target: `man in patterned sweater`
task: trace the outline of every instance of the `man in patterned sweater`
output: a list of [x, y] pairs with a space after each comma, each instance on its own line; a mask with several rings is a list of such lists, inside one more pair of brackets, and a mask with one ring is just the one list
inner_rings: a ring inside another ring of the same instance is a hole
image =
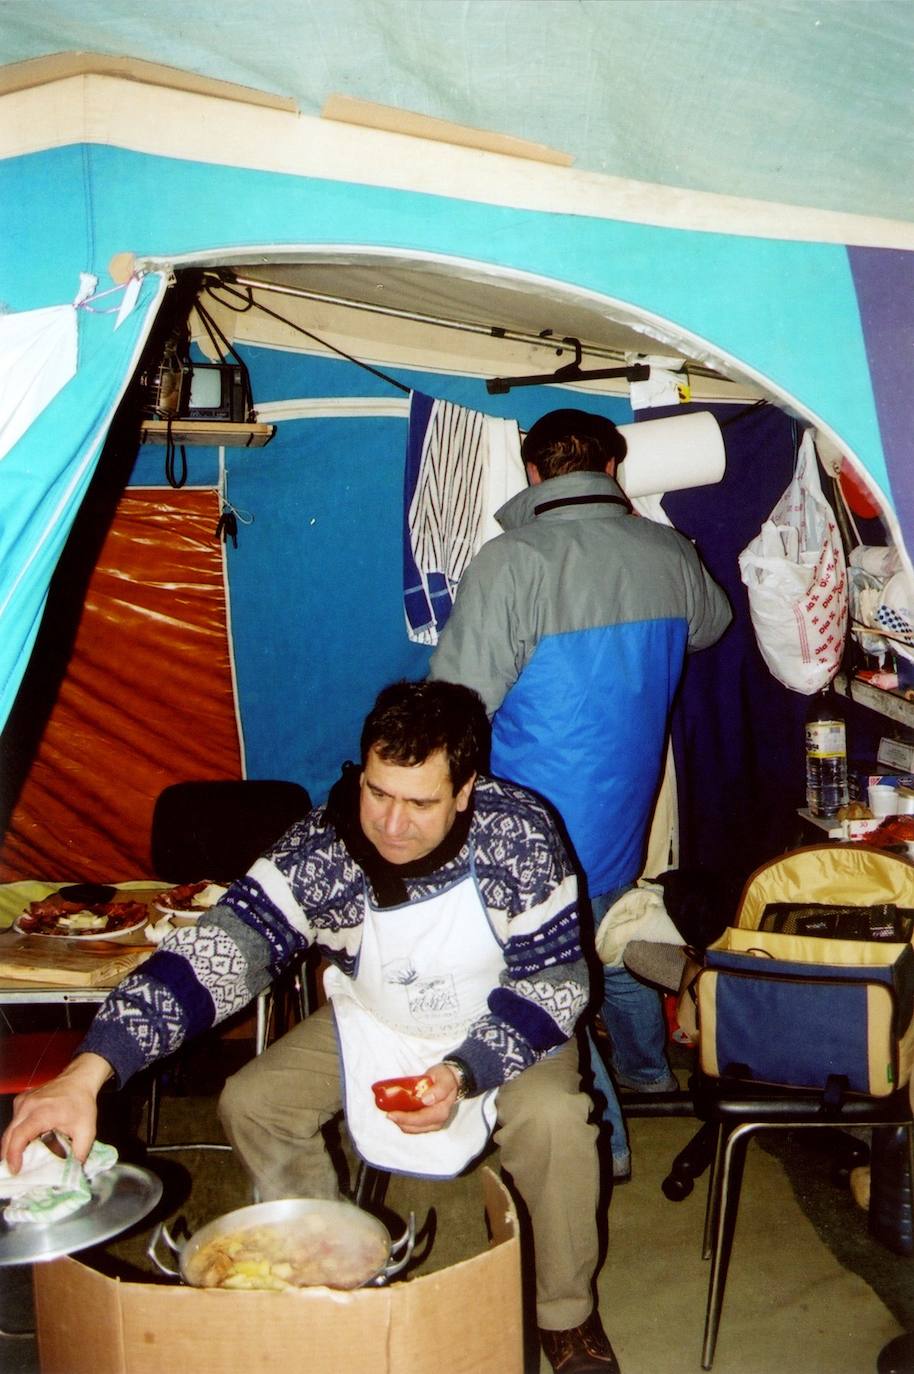
[[[228, 1080], [219, 1105], [223, 1125], [262, 1198], [339, 1196], [321, 1128], [342, 1108], [361, 1158], [377, 1167], [431, 1177], [455, 1176], [494, 1138], [530, 1215], [534, 1241], [538, 1321], [545, 1353], [563, 1374], [619, 1370], [593, 1305], [591, 1282], [597, 1263], [598, 1162], [589, 1099], [581, 1089], [574, 1029], [588, 999], [588, 978], [579, 937], [576, 879], [554, 822], [541, 801], [519, 787], [479, 775], [487, 753], [488, 725], [480, 697], [466, 687], [440, 682], [397, 683], [382, 691], [362, 730], [361, 769], [348, 766], [327, 801], [290, 829], [193, 929], [179, 930], [106, 1000], [71, 1066], [54, 1082], [18, 1098], [1, 1152], [15, 1171], [26, 1143], [52, 1127], [69, 1135], [81, 1159], [94, 1139], [97, 1092], [112, 1075], [119, 1082], [249, 1003], [294, 955], [315, 947], [328, 964], [324, 979], [329, 1002]], [[375, 1080], [415, 1075], [426, 1078], [418, 1110], [379, 1110], [371, 1088]]]

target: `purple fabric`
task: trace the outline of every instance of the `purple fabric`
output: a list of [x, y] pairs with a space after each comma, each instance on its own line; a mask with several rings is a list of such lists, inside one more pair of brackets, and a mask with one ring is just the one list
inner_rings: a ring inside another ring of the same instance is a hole
[[[721, 483], [710, 489], [697, 488], [666, 494], [662, 504], [675, 526], [692, 539], [712, 576], [725, 589], [734, 611], [734, 622], [717, 645], [689, 656], [673, 716], [673, 742], [678, 774], [681, 868], [706, 868], [739, 885], [756, 866], [797, 842], [801, 831], [796, 809], [805, 805], [804, 724], [810, 698], [784, 688], [769, 672], [758, 649], [737, 561], [740, 552], [757, 532], [790, 480], [795, 461], [796, 425], [773, 405], [747, 408], [708, 405], [694, 408], [713, 411], [721, 424], [726, 450], [726, 471]], [[849, 747], [875, 751], [866, 723], [847, 710]], [[644, 412], [643, 419], [688, 412], [682, 408]], [[879, 731], [876, 716], [868, 729]]]
[[911, 370], [914, 363], [914, 252], [891, 249], [850, 247], [848, 254], [859, 304], [874, 396], [893, 501], [906, 547], [914, 551], [914, 469], [910, 460], [914, 447], [914, 412], [910, 403]]

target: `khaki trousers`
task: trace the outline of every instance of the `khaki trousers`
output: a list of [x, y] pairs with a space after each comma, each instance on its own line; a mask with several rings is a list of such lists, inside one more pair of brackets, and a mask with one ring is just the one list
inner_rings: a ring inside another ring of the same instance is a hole
[[[596, 1147], [597, 1127], [589, 1121], [591, 1101], [581, 1088], [576, 1044], [572, 1041], [548, 1058], [532, 1066], [498, 1090], [495, 1140], [499, 1147], [502, 1167], [509, 1173], [529, 1213], [534, 1244], [538, 1325], [558, 1331], [581, 1324], [593, 1309], [591, 1282], [598, 1259], [597, 1219], [599, 1172]], [[321, 1131], [342, 1110], [338, 1052], [330, 1007], [324, 1006], [307, 1018], [227, 1081], [219, 1105], [220, 1118], [230, 1141], [263, 1200], [287, 1197], [339, 1197], [339, 1185]]]

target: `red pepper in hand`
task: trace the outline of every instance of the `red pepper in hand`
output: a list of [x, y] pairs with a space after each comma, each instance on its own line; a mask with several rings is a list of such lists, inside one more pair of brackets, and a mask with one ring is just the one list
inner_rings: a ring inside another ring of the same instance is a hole
[[433, 1080], [427, 1075], [387, 1079], [376, 1082], [372, 1085], [376, 1106], [381, 1110], [387, 1112], [395, 1111], [402, 1112], [417, 1111], [425, 1105], [421, 1099], [433, 1086]]

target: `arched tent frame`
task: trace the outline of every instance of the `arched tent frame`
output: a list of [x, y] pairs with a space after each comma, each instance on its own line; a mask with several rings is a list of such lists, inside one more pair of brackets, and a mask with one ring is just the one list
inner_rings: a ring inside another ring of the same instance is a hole
[[[152, 74], [136, 63], [136, 73], [55, 75], [5, 94], [0, 169], [6, 250], [0, 272], [0, 300], [14, 312], [71, 300], [80, 271], [107, 281], [108, 264], [126, 252], [157, 270], [144, 278], [133, 330], [93, 352], [97, 391], [107, 401], [74, 452], [74, 434], [86, 428], [86, 368], [52, 402], [3, 463], [24, 478], [0, 497], [0, 519], [9, 533], [0, 548], [0, 604], [6, 607], [0, 677], [0, 720], [10, 709], [35, 633], [50, 576], [99, 453], [102, 438], [152, 319], [169, 267], [255, 252], [331, 251], [341, 247], [474, 264], [582, 294], [652, 323], [662, 339], [667, 326], [715, 359], [734, 360], [738, 371], [815, 423], [847, 453], [880, 495], [895, 537], [904, 546], [914, 535], [914, 493], [905, 470], [913, 426], [902, 387], [914, 262], [912, 226], [642, 186], [486, 152], [300, 117], [283, 102], [251, 103], [231, 87], [190, 91], [142, 82]], [[36, 560], [29, 519], [74, 462], [79, 471]]]

